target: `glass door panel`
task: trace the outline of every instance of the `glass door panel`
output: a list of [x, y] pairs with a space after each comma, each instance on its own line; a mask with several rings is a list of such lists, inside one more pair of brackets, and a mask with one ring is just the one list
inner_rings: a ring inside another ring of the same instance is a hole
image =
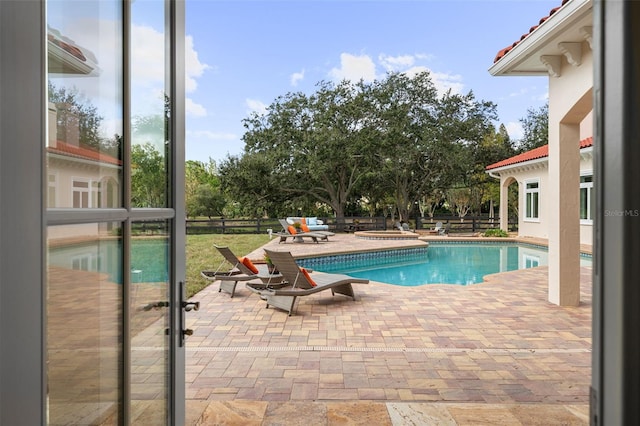
[[123, 300], [121, 224], [111, 222], [53, 226], [48, 227], [47, 250], [48, 263], [47, 276], [47, 377], [48, 420], [50, 425], [95, 425], [120, 423], [123, 413]]
[[122, 207], [123, 72], [123, 33], [122, 2], [114, 0], [103, 1], [47, 0], [48, 117], [48, 136], [45, 142], [48, 180], [48, 208], [89, 208]]
[[174, 246], [184, 239], [184, 218], [173, 209], [180, 195], [171, 179], [183, 173], [183, 152], [172, 138], [172, 122], [176, 120], [170, 97], [176, 65], [171, 62], [171, 20], [184, 21], [184, 4], [172, 1], [74, 0], [47, 0], [48, 134], [44, 143], [46, 161], [47, 251], [47, 370], [48, 424], [179, 424], [184, 413], [184, 376], [184, 348], [179, 346], [179, 304], [177, 276], [184, 276], [183, 250]]
[[131, 199], [132, 207], [145, 208], [156, 208], [169, 207], [168, 165], [170, 148], [170, 102], [168, 86], [169, 80], [168, 53], [169, 39], [165, 31], [167, 21], [164, 1], [138, 1], [131, 4], [131, 117]]
[[170, 242], [169, 225], [166, 221], [133, 222], [130, 250], [130, 278], [131, 282], [130, 311], [131, 375], [131, 415], [132, 423], [160, 425], [167, 423], [169, 416], [170, 380], [170, 336], [168, 332], [170, 325], [169, 319], [170, 281]]

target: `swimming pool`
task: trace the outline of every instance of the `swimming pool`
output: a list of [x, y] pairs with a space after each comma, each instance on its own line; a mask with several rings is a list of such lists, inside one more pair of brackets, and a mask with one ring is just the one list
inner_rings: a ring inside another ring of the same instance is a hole
[[[364, 278], [380, 282], [404, 286], [416, 286], [436, 283], [466, 285], [483, 282], [483, 276], [490, 274], [546, 265], [548, 264], [548, 255], [546, 247], [525, 244], [507, 243], [438, 243], [432, 242], [427, 249], [415, 249], [410, 252], [406, 250], [395, 250], [372, 253], [362, 256], [351, 254], [347, 256], [332, 256], [298, 260], [301, 265], [318, 271], [340, 273], [359, 278]], [[590, 265], [592, 259], [581, 256], [581, 264]]]
[[[70, 244], [50, 249], [48, 253], [50, 265], [66, 269], [107, 273], [109, 281], [120, 284], [123, 282], [122, 271], [122, 243], [120, 239], [105, 239], [107, 240], [92, 241]], [[167, 238], [152, 238], [144, 239], [133, 239], [131, 246], [130, 258], [131, 270], [131, 279], [132, 283], [147, 282], [167, 282], [169, 278], [169, 259], [170, 249]]]

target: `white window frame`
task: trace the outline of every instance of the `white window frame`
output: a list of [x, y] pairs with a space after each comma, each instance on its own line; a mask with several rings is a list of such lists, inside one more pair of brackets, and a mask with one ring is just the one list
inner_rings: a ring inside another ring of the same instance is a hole
[[580, 225], [593, 225], [593, 204], [592, 202], [594, 194], [593, 175], [593, 170], [584, 170], [586, 171], [581, 171], [580, 176], [581, 178], [591, 176], [591, 182], [580, 182], [580, 201], [581, 199], [582, 191], [584, 188], [587, 192], [587, 218], [580, 218]]
[[89, 202], [91, 207], [95, 208], [99, 208], [103, 207], [102, 204], [102, 189], [103, 185], [101, 180], [92, 180], [90, 183], [90, 197]]
[[[540, 178], [524, 180], [524, 221], [529, 222], [540, 222], [539, 216], [540, 216]], [[533, 194], [537, 194], [536, 201], [537, 199], [536, 207], [536, 211], [537, 215], [534, 217], [529, 215], [528, 205], [530, 193], [533, 198]], [[536, 183], [538, 185], [537, 188], [528, 188], [528, 184]]]
[[57, 171], [52, 173], [48, 173], [47, 182], [47, 208], [53, 208], [58, 207], [58, 196], [57, 192], [58, 180], [58, 175]]
[[[72, 177], [71, 189], [72, 193], [71, 200], [71, 204], [72, 208], [89, 208], [91, 204], [90, 196], [91, 180], [86, 178]], [[87, 206], [82, 206], [83, 198], [83, 194], [87, 194]], [[76, 183], [86, 183], [86, 188], [82, 187], [77, 187]], [[75, 198], [77, 193], [79, 197], [79, 205], [76, 205]]]
[[522, 257], [522, 266], [525, 268], [529, 268], [536, 267], [540, 266], [540, 257], [528, 254], [523, 254]]

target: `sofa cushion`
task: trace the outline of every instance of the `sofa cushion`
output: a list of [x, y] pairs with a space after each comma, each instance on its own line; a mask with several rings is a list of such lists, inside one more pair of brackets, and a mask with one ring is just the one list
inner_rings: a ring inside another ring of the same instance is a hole
[[[321, 220], [317, 219], [317, 217], [308, 217], [304, 219], [306, 223], [310, 232], [317, 231], [329, 231], [329, 226], [324, 224]], [[287, 217], [286, 222], [291, 225], [297, 222], [299, 223], [303, 222], [301, 217]]]

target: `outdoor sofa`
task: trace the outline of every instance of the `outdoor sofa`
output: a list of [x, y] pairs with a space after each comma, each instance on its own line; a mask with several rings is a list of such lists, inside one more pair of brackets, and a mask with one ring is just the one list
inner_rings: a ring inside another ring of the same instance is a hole
[[293, 225], [295, 223], [302, 223], [303, 218], [310, 232], [317, 231], [328, 231], [330, 227], [321, 220], [316, 217], [287, 217], [286, 220], [289, 225]]

